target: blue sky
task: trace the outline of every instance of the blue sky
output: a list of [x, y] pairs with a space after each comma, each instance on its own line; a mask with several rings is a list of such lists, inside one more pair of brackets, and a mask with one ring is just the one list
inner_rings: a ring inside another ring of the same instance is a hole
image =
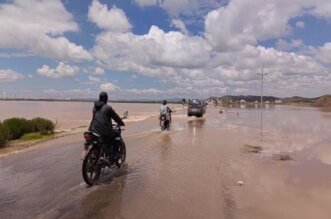
[[324, 0], [306, 1], [294, 0], [290, 2], [283, 0], [258, 0], [254, 1], [236, 0], [225, 1], [219, 0], [127, 0], [62, 1], [58, 0], [43, 1], [37, 0], [0, 1], [0, 95], [8, 97], [63, 98], [94, 97], [102, 90], [109, 92], [114, 99], [146, 99], [207, 97], [211, 95], [221, 96], [226, 94], [231, 90], [232, 94], [244, 95], [259, 94], [259, 81], [256, 74], [263, 64], [269, 74], [266, 78], [265, 89], [266, 94], [283, 97], [295, 95], [313, 97], [331, 92], [331, 4]]

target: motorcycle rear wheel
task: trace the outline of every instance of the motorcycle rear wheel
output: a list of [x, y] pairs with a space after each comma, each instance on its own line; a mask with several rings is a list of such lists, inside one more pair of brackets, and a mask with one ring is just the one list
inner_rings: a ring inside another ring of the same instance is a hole
[[101, 167], [98, 163], [100, 155], [100, 151], [96, 149], [93, 149], [89, 151], [89, 152], [86, 156], [83, 162], [82, 168], [82, 172], [83, 178], [87, 185], [91, 186], [95, 184], [98, 180], [100, 176], [101, 171]]

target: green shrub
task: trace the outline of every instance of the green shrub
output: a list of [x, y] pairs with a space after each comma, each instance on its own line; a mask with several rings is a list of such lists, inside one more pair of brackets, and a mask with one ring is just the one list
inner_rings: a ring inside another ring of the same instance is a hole
[[29, 133], [34, 132], [39, 132], [42, 134], [46, 134], [53, 133], [55, 128], [55, 124], [50, 120], [38, 117], [36, 118], [34, 118], [28, 121], [28, 125], [27, 126], [30, 131], [29, 132]]
[[0, 122], [0, 148], [5, 146], [5, 145], [7, 142], [9, 138], [9, 131], [7, 127], [5, 126]]
[[26, 128], [27, 120], [23, 118], [11, 118], [3, 121], [3, 125], [8, 128], [9, 134], [9, 140], [19, 139], [24, 134], [26, 133]]
[[24, 134], [28, 133], [32, 133], [36, 132], [36, 128], [34, 123], [32, 122], [30, 121], [32, 120], [27, 120], [27, 121], [24, 127]]
[[31, 133], [41, 133], [38, 135], [44, 135], [53, 133], [55, 128], [55, 124], [50, 120], [38, 117], [30, 120], [27, 120], [23, 118], [12, 118], [4, 120], [2, 123], [0, 121], [0, 148], [5, 146], [5, 145], [9, 140], [13, 140], [21, 138], [24, 134]]

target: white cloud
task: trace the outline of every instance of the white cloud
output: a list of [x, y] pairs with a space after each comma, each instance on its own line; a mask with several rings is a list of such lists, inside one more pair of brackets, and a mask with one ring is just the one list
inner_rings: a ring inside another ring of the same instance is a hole
[[[269, 1], [259, 0], [253, 2], [240, 0], [233, 0], [226, 6], [210, 12], [207, 16], [205, 21], [206, 31], [205, 36], [217, 50], [240, 49], [247, 44], [252, 45], [256, 45], [259, 40], [264, 40], [284, 36], [289, 32], [289, 27], [287, 24], [289, 17], [287, 16], [281, 16], [280, 9], [279, 7]], [[294, 9], [287, 7], [288, 13], [294, 14], [299, 13]]]
[[[228, 5], [212, 11], [206, 16], [205, 27], [205, 36], [215, 48], [221, 51], [232, 49], [241, 49], [246, 45], [257, 45], [259, 41], [283, 37], [291, 32], [291, 28], [289, 25], [289, 20], [293, 18], [308, 14], [323, 16], [325, 18], [331, 18], [331, 2], [322, 0], [294, 0], [290, 1], [284, 0], [280, 0], [276, 1], [272, 0], [257, 0], [253, 1], [239, 0], [231, 0]], [[325, 13], [327, 10], [329, 14]]]
[[24, 78], [24, 75], [15, 71], [8, 69], [0, 69], [0, 82], [9, 82], [16, 81], [16, 80]]
[[295, 48], [298, 48], [304, 45], [302, 40], [298, 39], [293, 39], [289, 42], [283, 39], [279, 39], [276, 43], [276, 49], [284, 51], [288, 51]]
[[16, 0], [9, 3], [4, 3], [0, 5], [0, 48], [15, 48], [22, 49], [35, 54], [47, 57], [55, 58], [61, 60], [92, 60], [91, 56], [82, 46], [78, 46], [62, 36], [65, 32], [72, 31], [78, 31], [79, 27], [73, 20], [72, 16], [65, 8], [60, 0], [46, 1], [30, 0], [32, 1]]
[[296, 23], [296, 28], [303, 29], [305, 27], [305, 23], [303, 21], [299, 21], [297, 22]]
[[[232, 87], [233, 90], [240, 91], [248, 90], [252, 92], [256, 92], [256, 87], [260, 85], [256, 74], [264, 63], [266, 70], [271, 73], [267, 80], [273, 83], [274, 95], [278, 95], [282, 96], [287, 95], [285, 87], [293, 87], [295, 80], [302, 80], [302, 83], [306, 84], [308, 80], [312, 83], [320, 84], [322, 80], [315, 80], [312, 76], [321, 76], [326, 82], [326, 76], [327, 69], [312, 57], [305, 55], [300, 55], [293, 52], [284, 52], [290, 49], [299, 48], [304, 45], [300, 39], [294, 39], [289, 42], [284, 41], [285, 46], [282, 52], [272, 48], [247, 44], [236, 50], [230, 48], [220, 51], [213, 49], [205, 38], [198, 36], [188, 36], [176, 31], [166, 32], [155, 26], [152, 26], [147, 34], [143, 35], [135, 35], [131, 33], [116, 33], [104, 32], [98, 35], [96, 40], [96, 44], [92, 51], [93, 54], [103, 68], [115, 71], [125, 71], [145, 76], [158, 78], [163, 83], [171, 84], [178, 89], [174, 89], [170, 92], [163, 92], [162, 95], [175, 95], [174, 90], [179, 95], [192, 95], [201, 96], [211, 94], [216, 94], [221, 95], [228, 87]], [[292, 93], [299, 92], [307, 92], [302, 88], [298, 87], [296, 90], [292, 90]], [[284, 89], [276, 89], [277, 85]], [[308, 79], [302, 79], [304, 74]]]
[[94, 56], [105, 65], [105, 67], [115, 70], [125, 71], [132, 70], [139, 72], [146, 75], [159, 75], [159, 70], [154, 68], [157, 66], [167, 68], [163, 70], [167, 71], [165, 76], [170, 75], [174, 76], [177, 73], [169, 68], [193, 68], [205, 65], [209, 57], [209, 45], [202, 37], [188, 37], [179, 32], [170, 32], [166, 33], [162, 30], [155, 26], [152, 26], [148, 34], [139, 36], [131, 33], [119, 34], [115, 34], [108, 32], [98, 35], [95, 46], [93, 49]]
[[108, 92], [113, 92], [120, 89], [120, 87], [112, 83], [108, 82], [109, 83], [104, 83], [100, 85], [100, 89]]
[[90, 81], [95, 82], [99, 82], [102, 80], [99, 78], [95, 77], [91, 75], [90, 74], [89, 79]]
[[323, 46], [316, 48], [311, 48], [312, 53], [316, 56], [316, 58], [322, 62], [327, 64], [331, 64], [331, 42], [327, 42], [329, 43], [325, 43]]
[[61, 61], [55, 69], [51, 69], [48, 65], [43, 65], [41, 68], [37, 69], [37, 74], [41, 76], [52, 78], [58, 78], [69, 77], [73, 77], [77, 74], [78, 68], [79, 67], [68, 65], [62, 62]]
[[114, 6], [109, 10], [107, 6], [108, 5], [102, 4], [97, 0], [93, 0], [93, 1], [89, 8], [88, 15], [89, 20], [97, 24], [97, 26], [108, 31], [117, 32], [126, 32], [130, 30], [131, 29], [131, 25], [128, 20], [123, 10], [119, 9]]
[[18, 58], [16, 57], [23, 58], [33, 56], [34, 56], [34, 54], [27, 52], [0, 52], [0, 58]]
[[186, 27], [185, 25], [181, 20], [177, 19], [173, 19], [171, 20], [172, 26], [173, 26], [178, 29], [183, 33], [187, 35], [188, 33], [189, 35], [189, 32]]
[[[330, 66], [331, 62], [331, 41], [317, 48], [305, 46], [303, 40], [291, 38], [292, 28], [305, 28], [306, 24], [299, 19], [308, 14], [322, 19], [331, 19], [331, 2], [323, 0], [257, 0], [253, 1], [241, 0], [232, 0], [227, 4], [222, 4], [228, 0], [134, 0], [140, 7], [151, 6], [162, 7], [170, 16], [171, 25], [179, 30], [167, 32], [156, 26], [151, 26], [146, 34], [136, 35], [131, 32], [132, 27], [124, 11], [115, 7], [110, 8], [96, 0], [89, 5], [88, 19], [102, 29], [95, 39], [95, 44], [89, 52], [65, 38], [64, 33], [79, 31], [79, 26], [60, 0], [44, 1], [36, 1], [13, 0], [0, 4], [0, 48], [7, 48], [0, 55], [5, 58], [41, 55], [62, 60], [54, 69], [46, 65], [37, 70], [37, 74], [53, 78], [77, 76], [78, 70], [88, 73], [88, 83], [93, 84], [98, 83], [100, 87], [118, 94], [122, 92], [129, 97], [180, 95], [193, 95], [200, 96], [212, 94], [222, 95], [230, 86], [233, 92], [256, 92], [259, 82], [256, 74], [263, 63], [268, 74], [266, 78], [266, 91], [276, 95], [289, 95], [298, 93], [309, 94], [331, 90]], [[146, 89], [128, 89], [118, 87], [116, 82], [104, 83], [99, 76], [108, 72], [121, 72], [128, 72], [134, 78], [144, 76], [153, 77], [173, 88], [163, 91], [154, 88]], [[190, 20], [204, 17], [205, 32], [194, 35], [190, 34], [185, 26], [190, 27]], [[82, 64], [80, 68], [67, 64], [79, 60], [94, 60], [90, 66]], [[268, 48], [260, 45], [263, 40], [277, 40], [274, 48]], [[4, 78], [20, 78], [14, 74], [4, 76], [3, 71], [9, 70], [1, 70]], [[293, 19], [299, 20], [292, 26]]]
[[139, 6], [143, 7], [148, 6], [152, 6], [157, 5], [157, 2], [158, 4], [159, 0], [135, 0], [135, 1]]
[[157, 6], [162, 8], [173, 18], [183, 17], [187, 20], [193, 19], [193, 22], [204, 17], [211, 9], [214, 9], [229, 1], [227, 0], [135, 0], [135, 1], [138, 5], [142, 7], [151, 6]]
[[136, 3], [141, 7], [152, 6], [157, 5], [158, 0], [135, 0]]
[[[328, 89], [326, 85], [330, 83], [331, 79], [328, 75], [328, 68], [319, 62], [328, 62], [328, 44], [307, 53], [299, 50], [307, 49], [301, 39], [284, 40], [291, 32], [292, 28], [303, 28], [305, 24], [299, 20], [294, 27], [289, 26], [289, 20], [308, 14], [325, 18], [329, 15], [322, 10], [319, 4], [323, 0], [294, 0], [290, 2], [283, 0], [276, 1], [266, 0], [247, 1], [243, 0], [232, 0], [226, 5], [208, 13], [205, 20], [205, 32], [195, 36], [189, 35], [186, 26], [187, 19], [182, 17], [189, 14], [188, 9], [196, 8], [195, 14], [203, 14], [202, 5], [210, 4], [205, 8], [209, 10], [219, 4], [212, 0], [193, 0], [177, 1], [167, 0], [161, 1], [135, 0], [141, 7], [154, 5], [164, 8], [171, 16], [172, 25], [180, 30], [167, 32], [156, 26], [151, 26], [147, 34], [137, 35], [130, 32], [131, 26], [125, 14], [122, 10], [115, 7], [109, 9], [106, 5], [94, 0], [89, 8], [89, 20], [97, 24], [103, 31], [96, 36], [95, 44], [90, 52], [94, 56], [97, 67], [90, 67], [89, 80], [100, 83], [99, 79], [90, 74], [103, 74], [107, 71], [123, 71], [138, 75], [157, 78], [162, 83], [170, 84], [174, 88], [164, 91], [153, 89], [129, 89], [121, 88], [114, 82], [100, 84], [101, 89], [113, 92], [120, 96], [123, 92], [127, 97], [136, 96], [142, 96], [191, 95], [200, 96], [212, 94], [222, 95], [230, 86], [233, 92], [244, 92], [255, 93], [259, 84], [259, 80], [256, 74], [260, 69], [261, 65], [265, 64], [265, 69], [269, 74], [265, 81], [269, 84], [266, 93], [270, 92], [274, 95], [286, 96], [300, 92], [306, 93], [308, 87], [319, 86], [324, 91]], [[267, 48], [259, 45], [262, 40], [277, 39], [276, 48]]]
[[142, 97], [146, 95], [153, 96], [155, 96], [163, 93], [162, 91], [154, 88], [151, 88], [147, 89], [127, 89], [123, 91], [125, 92], [132, 93], [132, 94], [141, 96]]
[[97, 75], [101, 75], [105, 73], [104, 69], [100, 67], [96, 67], [94, 71], [95, 74]]

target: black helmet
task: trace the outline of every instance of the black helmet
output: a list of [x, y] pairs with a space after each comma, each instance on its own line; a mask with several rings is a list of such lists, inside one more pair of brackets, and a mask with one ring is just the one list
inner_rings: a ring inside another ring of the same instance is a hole
[[165, 100], [163, 100], [163, 105], [166, 105], [167, 103], [167, 101]]
[[108, 94], [107, 93], [103, 91], [103, 93], [102, 91], [99, 95], [99, 101], [106, 103], [107, 103], [108, 99]]

